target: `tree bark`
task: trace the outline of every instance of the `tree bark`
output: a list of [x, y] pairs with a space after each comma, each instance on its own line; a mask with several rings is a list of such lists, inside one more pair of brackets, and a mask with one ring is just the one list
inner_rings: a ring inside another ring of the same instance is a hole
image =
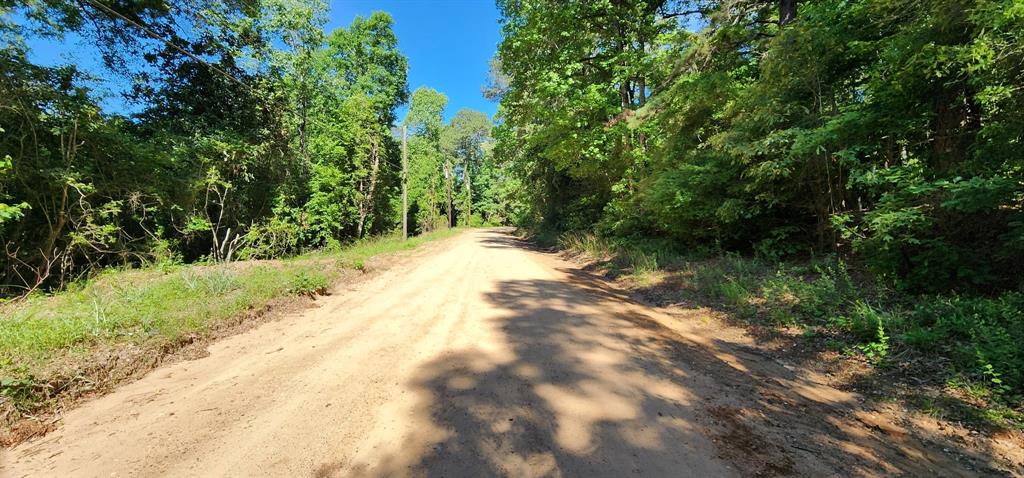
[[446, 206], [447, 204], [447, 222], [448, 228], [452, 228], [454, 219], [453, 210], [453, 201], [452, 197], [453, 181], [453, 172], [451, 168], [451, 165], [446, 159], [445, 164], [445, 177], [447, 197]]
[[779, 23], [780, 27], [784, 26], [796, 19], [797, 11], [797, 0], [779, 0]]
[[470, 222], [472, 217], [472, 191], [471, 180], [470, 165], [467, 160], [465, 171], [465, 182], [467, 194], [467, 210], [466, 225], [468, 226], [472, 224]]
[[357, 237], [362, 239], [364, 232], [366, 219], [373, 205], [374, 196], [380, 162], [378, 148], [376, 141], [371, 143], [371, 152], [370, 156], [371, 162], [371, 173], [366, 195], [364, 197], [359, 212], [359, 220], [357, 226]]
[[408, 170], [407, 147], [407, 127], [403, 124], [402, 129], [402, 215], [403, 240], [408, 239]]

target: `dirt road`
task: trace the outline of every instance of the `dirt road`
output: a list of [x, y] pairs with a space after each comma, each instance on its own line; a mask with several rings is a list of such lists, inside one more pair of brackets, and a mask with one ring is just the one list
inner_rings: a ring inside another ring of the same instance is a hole
[[930, 474], [934, 476], [969, 474], [942, 454], [857, 410], [858, 398], [814, 383], [744, 346], [691, 333], [686, 320], [638, 305], [554, 255], [535, 251], [500, 231], [473, 231], [435, 245], [396, 268], [319, 300], [317, 307], [213, 344], [207, 357], [159, 368], [138, 381], [67, 413], [59, 430], [2, 453], [4, 476], [515, 476], [693, 476]]

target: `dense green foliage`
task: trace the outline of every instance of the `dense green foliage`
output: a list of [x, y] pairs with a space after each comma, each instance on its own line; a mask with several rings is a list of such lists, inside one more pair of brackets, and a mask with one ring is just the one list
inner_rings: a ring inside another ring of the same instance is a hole
[[486, 114], [468, 109], [459, 110], [447, 124], [442, 120], [448, 99], [442, 94], [425, 86], [413, 92], [410, 107], [404, 122], [409, 134], [409, 186], [410, 222], [412, 231], [429, 231], [436, 228], [461, 224], [471, 225], [498, 224], [506, 222], [507, 209], [498, 188], [506, 174], [495, 166], [490, 149], [491, 122]]
[[[501, 98], [495, 155], [511, 176], [504, 189], [522, 205], [515, 218], [522, 226], [551, 231], [590, 231], [618, 242], [667, 244], [676, 251], [733, 251], [769, 260], [832, 256], [866, 270], [899, 314], [883, 314], [876, 329], [861, 331], [864, 342], [878, 343], [899, 328], [901, 341], [939, 348], [955, 356], [962, 372], [1012, 395], [1024, 392], [1024, 359], [1018, 347], [1024, 325], [1019, 294], [1024, 286], [1024, 156], [1024, 4], [1019, 0], [819, 0], [804, 2], [629, 0], [568, 1], [502, 0], [503, 37], [496, 63], [501, 73], [484, 92]], [[856, 295], [837, 294], [826, 308], [810, 307], [824, 317], [802, 323], [829, 323], [869, 311]], [[801, 295], [767, 288], [765, 294]], [[743, 294], [734, 286], [726, 295]]]
[[[399, 50], [390, 15], [380, 12], [356, 18], [350, 26], [326, 33], [327, 4], [294, 0], [230, 1], [59, 2], [29, 0], [0, 2], [0, 243], [0, 298], [38, 289], [55, 290], [104, 267], [198, 260], [220, 261], [281, 257], [389, 231], [401, 224], [401, 137], [395, 133], [396, 108], [408, 102], [407, 60]], [[424, 112], [414, 126], [410, 182], [416, 219], [434, 225], [438, 216], [457, 209], [494, 215], [486, 189], [493, 174], [482, 151], [491, 127], [483, 113], [460, 112], [449, 126], [441, 123], [442, 104], [413, 106]], [[31, 63], [26, 40], [33, 37], [54, 39], [71, 34], [102, 52], [107, 80], [133, 85], [123, 99], [130, 112], [104, 110], [101, 95], [92, 89], [96, 81], [73, 65], [50, 67]]]

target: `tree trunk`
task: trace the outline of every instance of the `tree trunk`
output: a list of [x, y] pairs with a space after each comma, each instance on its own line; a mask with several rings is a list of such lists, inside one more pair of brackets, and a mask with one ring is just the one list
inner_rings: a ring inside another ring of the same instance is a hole
[[402, 218], [403, 240], [408, 239], [408, 171], [407, 148], [407, 128], [404, 124], [402, 127], [402, 175], [401, 179], [402, 191]]
[[453, 210], [453, 201], [452, 197], [453, 181], [453, 172], [451, 169], [451, 165], [446, 159], [445, 166], [445, 178], [447, 197], [446, 205], [447, 207], [447, 220], [448, 228], [452, 228], [454, 219]]
[[969, 87], [961, 81], [953, 85], [943, 86], [941, 92], [934, 97], [933, 116], [931, 127], [933, 133], [932, 146], [932, 162], [936, 170], [943, 172], [949, 171], [968, 157], [968, 149], [981, 125], [978, 107], [973, 98], [973, 94]]
[[[642, 109], [646, 104], [646, 83], [644, 77], [639, 77], [637, 80], [637, 88], [638, 92], [637, 96], [638, 100], [638, 106]], [[647, 150], [647, 141], [646, 134], [641, 130], [638, 135], [641, 151], [646, 152]]]
[[467, 212], [466, 223], [467, 226], [471, 225], [470, 223], [472, 216], [472, 191], [470, 169], [468, 161], [465, 170], [465, 181], [467, 194], [466, 207]]
[[371, 172], [367, 191], [360, 206], [359, 215], [359, 220], [357, 226], [357, 238], [363, 238], [365, 227], [365, 222], [373, 205], [374, 196], [380, 162], [377, 143], [375, 141], [371, 143], [371, 151], [370, 155], [371, 165]]
[[[627, 121], [629, 120], [628, 115], [631, 109], [630, 92], [630, 86], [628, 80], [623, 80], [619, 88], [621, 107], [621, 114], [623, 119]], [[628, 129], [623, 134], [623, 143], [624, 151], [628, 153], [628, 152], [632, 151], [631, 135]]]
[[795, 20], [797, 13], [797, 0], [779, 0], [779, 26], [784, 26], [794, 20]]
[[306, 83], [306, 75], [303, 69], [299, 76], [299, 93], [301, 97], [299, 104], [300, 113], [299, 132], [299, 145], [300, 157], [304, 163], [304, 167], [309, 167], [309, 162], [307, 136], [307, 130], [309, 110], [309, 92]]

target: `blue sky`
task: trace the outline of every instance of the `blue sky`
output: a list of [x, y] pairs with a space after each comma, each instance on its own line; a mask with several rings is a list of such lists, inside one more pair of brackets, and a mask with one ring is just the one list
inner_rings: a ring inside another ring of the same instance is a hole
[[[327, 27], [327, 31], [350, 24], [356, 15], [367, 16], [377, 9], [391, 13], [395, 21], [394, 27], [401, 51], [408, 57], [410, 66], [409, 77], [410, 92], [420, 86], [429, 86], [447, 95], [450, 101], [445, 115], [449, 118], [460, 108], [470, 108], [494, 115], [497, 105], [482, 97], [480, 89], [486, 80], [489, 59], [493, 56], [500, 37], [497, 11], [493, 0], [338, 0], [331, 3], [331, 20]], [[405, 116], [403, 109], [398, 117]]]
[[[493, 115], [497, 108], [496, 104], [481, 97], [480, 88], [486, 80], [489, 59], [493, 56], [500, 37], [497, 10], [492, 0], [336, 0], [331, 2], [330, 20], [326, 27], [327, 32], [343, 26], [348, 26], [357, 15], [366, 16], [377, 10], [389, 12], [394, 17], [394, 28], [399, 40], [399, 48], [408, 57], [410, 68], [408, 77], [410, 92], [420, 86], [429, 86], [447, 95], [449, 99], [446, 120], [462, 108], [470, 108]], [[29, 41], [32, 59], [43, 64], [75, 63], [81, 68], [98, 76], [110, 77], [102, 68], [91, 45], [72, 35], [61, 42], [34, 40]], [[108, 81], [94, 85], [98, 91], [108, 91], [108, 97], [103, 103], [106, 108], [115, 111], [125, 111], [126, 107], [118, 94], [124, 82]], [[399, 118], [404, 117], [405, 107], [399, 110]]]

